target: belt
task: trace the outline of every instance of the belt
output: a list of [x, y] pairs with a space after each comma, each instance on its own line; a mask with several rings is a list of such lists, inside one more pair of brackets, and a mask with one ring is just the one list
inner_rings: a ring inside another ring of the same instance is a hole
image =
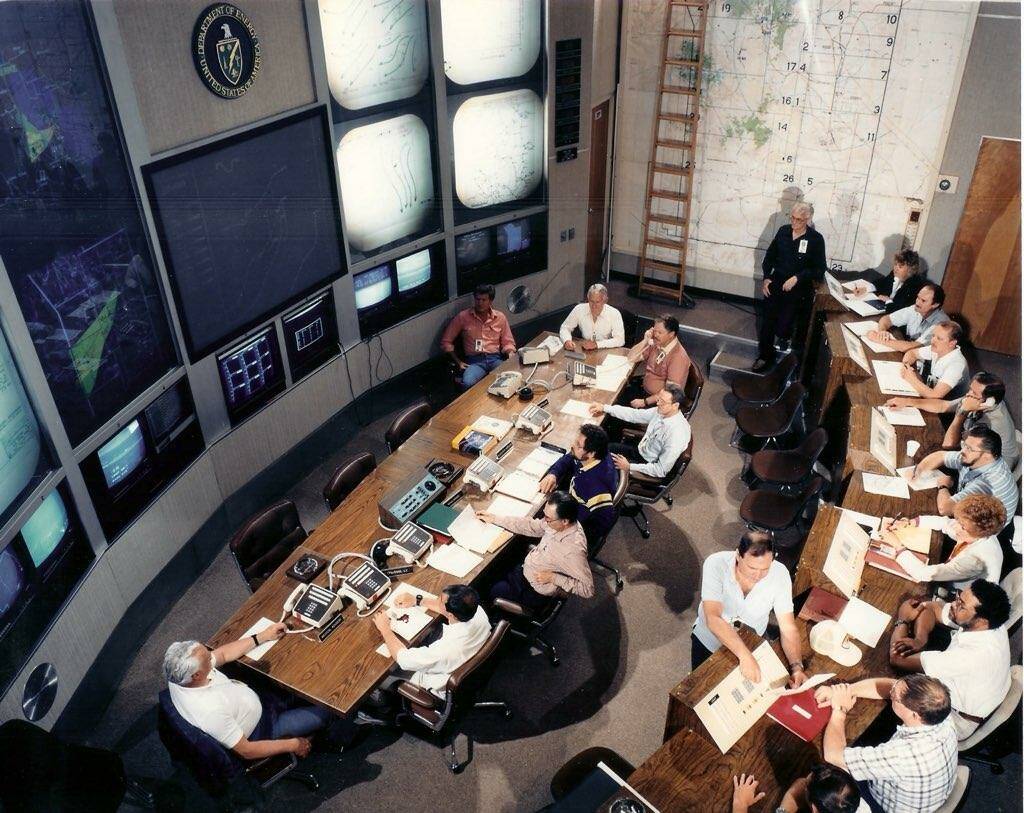
[[962, 718], [966, 720], [979, 725], [985, 721], [986, 717], [978, 716], [971, 715], [961, 711], [957, 710], [957, 714]]

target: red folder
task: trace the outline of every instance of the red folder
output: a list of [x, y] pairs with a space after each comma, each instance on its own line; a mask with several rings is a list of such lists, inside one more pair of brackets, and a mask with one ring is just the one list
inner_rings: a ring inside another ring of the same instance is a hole
[[819, 708], [814, 698], [814, 689], [809, 689], [797, 694], [779, 697], [766, 712], [769, 717], [805, 741], [811, 741], [824, 729], [831, 715], [831, 707]]
[[811, 590], [800, 611], [798, 617], [811, 623], [825, 620], [838, 621], [848, 601], [844, 598], [819, 587], [815, 586]]
[[[876, 568], [910, 581], [916, 581], [905, 570], [894, 557], [890, 556], [872, 544], [865, 555], [865, 563]], [[917, 558], [924, 564], [928, 563], [928, 555], [909, 550], [909, 552]]]

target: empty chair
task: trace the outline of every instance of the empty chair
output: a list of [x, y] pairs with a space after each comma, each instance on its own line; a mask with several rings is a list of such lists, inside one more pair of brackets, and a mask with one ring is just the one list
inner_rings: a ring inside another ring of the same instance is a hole
[[559, 587], [551, 600], [541, 608], [532, 610], [509, 599], [495, 598], [493, 607], [505, 614], [511, 622], [511, 634], [526, 641], [531, 647], [535, 646], [545, 652], [552, 666], [558, 666], [560, 662], [555, 647], [543, 636], [547, 629], [551, 626], [562, 610], [570, 595]]
[[392, 454], [420, 428], [429, 421], [432, 415], [432, 408], [427, 400], [421, 400], [406, 409], [395, 418], [385, 433], [384, 440]]
[[296, 506], [291, 500], [283, 499], [251, 516], [230, 539], [229, 548], [244, 579], [253, 591], [282, 564], [307, 535], [300, 521]]
[[934, 811], [937, 813], [955, 813], [963, 801], [968, 789], [970, 782], [970, 769], [966, 766], [962, 765], [958, 765], [956, 771], [953, 789], [947, 801]]
[[793, 450], [775, 450], [763, 449], [755, 453], [750, 460], [749, 473], [759, 481], [787, 490], [802, 486], [812, 476], [815, 464], [828, 442], [828, 434], [824, 428], [819, 427], [812, 432]]
[[774, 403], [783, 393], [794, 377], [798, 363], [795, 354], [790, 353], [783, 357], [773, 369], [764, 375], [748, 373], [737, 373], [731, 382], [731, 388], [734, 396], [741, 402], [758, 405], [768, 405]]
[[817, 499], [825, 484], [825, 479], [816, 475], [799, 493], [793, 495], [759, 489], [749, 492], [743, 500], [740, 507], [740, 516], [751, 529], [767, 531], [774, 538], [776, 533], [797, 525], [806, 511]]
[[651, 535], [649, 521], [644, 511], [644, 505], [652, 505], [663, 499], [670, 507], [672, 503], [671, 491], [691, 462], [692, 458], [694, 439], [692, 435], [689, 443], [665, 478], [658, 480], [639, 474], [631, 474], [624, 499], [635, 511], [630, 514], [642, 537], [647, 540]]
[[[448, 767], [454, 773], [460, 773], [473, 758], [473, 740], [468, 732], [460, 732], [460, 721], [468, 712], [478, 708], [500, 710], [507, 719], [513, 714], [504, 701], [475, 699], [475, 694], [484, 684], [494, 666], [493, 657], [509, 627], [508, 621], [502, 620], [494, 626], [489, 637], [480, 650], [449, 677], [443, 697], [439, 697], [426, 689], [407, 681], [398, 682], [395, 687], [405, 706], [399, 716], [399, 720], [411, 720], [425, 727], [435, 736], [448, 735]], [[459, 762], [456, 751], [456, 743], [459, 733], [464, 733], [467, 739], [467, 760]]]
[[739, 446], [742, 436], [746, 436], [759, 443], [759, 448], [777, 444], [780, 437], [799, 427], [799, 417], [806, 391], [802, 384], [795, 382], [789, 385], [781, 397], [770, 406], [741, 406], [736, 413], [737, 432], [732, 441], [732, 446]]
[[616, 511], [615, 523], [602, 535], [592, 539], [589, 533], [587, 534], [588, 548], [588, 559], [592, 565], [600, 567], [614, 575], [615, 583], [615, 594], [621, 592], [623, 585], [623, 581], [617, 569], [599, 558], [599, 554], [618, 519], [620, 506], [626, 494], [631, 476], [626, 472], [618, 471], [619, 476], [615, 492], [612, 501], [612, 510]]
[[[1003, 773], [1003, 766], [989, 754], [968, 753], [972, 750], [978, 748], [1012, 717], [1021, 701], [1022, 693], [1022, 677], [1024, 670], [1020, 665], [1013, 665], [1010, 670], [1011, 684], [1006, 696], [1000, 704], [979, 726], [973, 734], [957, 744], [963, 760], [988, 765], [995, 774]], [[1011, 732], [1010, 742], [1004, 752], [1013, 750], [1012, 739], [1017, 732]]]
[[334, 511], [341, 503], [376, 467], [376, 459], [372, 453], [366, 452], [347, 459], [337, 468], [323, 489], [323, 498], [329, 510]]
[[557, 771], [550, 784], [550, 791], [554, 801], [561, 801], [597, 768], [599, 763], [603, 763], [625, 781], [635, 770], [634, 766], [616, 752], [608, 748], [598, 746], [588, 748], [571, 758]]
[[687, 377], [684, 388], [685, 400], [681, 406], [681, 410], [686, 418], [690, 420], [695, 411], [701, 395], [705, 382], [705, 380], [699, 366], [691, 358]]
[[1016, 568], [1005, 576], [1000, 583], [1009, 598], [1011, 606], [1011, 610], [1009, 619], [1006, 624], [1007, 631], [1013, 627], [1021, 620], [1023, 607], [1022, 606], [1022, 568]]

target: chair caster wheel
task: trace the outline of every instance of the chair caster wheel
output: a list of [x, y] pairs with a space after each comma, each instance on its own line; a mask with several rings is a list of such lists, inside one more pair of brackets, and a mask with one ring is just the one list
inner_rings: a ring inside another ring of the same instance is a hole
[[643, 539], [648, 539], [652, 536], [651, 535], [650, 531], [641, 531], [641, 535]]
[[614, 592], [615, 595], [619, 595], [624, 587], [624, 583], [621, 581], [617, 581], [615, 585]]

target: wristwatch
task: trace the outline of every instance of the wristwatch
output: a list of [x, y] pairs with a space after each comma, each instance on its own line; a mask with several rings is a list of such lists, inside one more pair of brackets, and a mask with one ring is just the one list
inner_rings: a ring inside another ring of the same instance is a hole
[[256, 647], [260, 646], [260, 643], [258, 639], [257, 634], [252, 634], [251, 637]]
[[415, 597], [415, 604], [417, 607], [420, 606], [424, 597], [422, 594], [416, 594]]

